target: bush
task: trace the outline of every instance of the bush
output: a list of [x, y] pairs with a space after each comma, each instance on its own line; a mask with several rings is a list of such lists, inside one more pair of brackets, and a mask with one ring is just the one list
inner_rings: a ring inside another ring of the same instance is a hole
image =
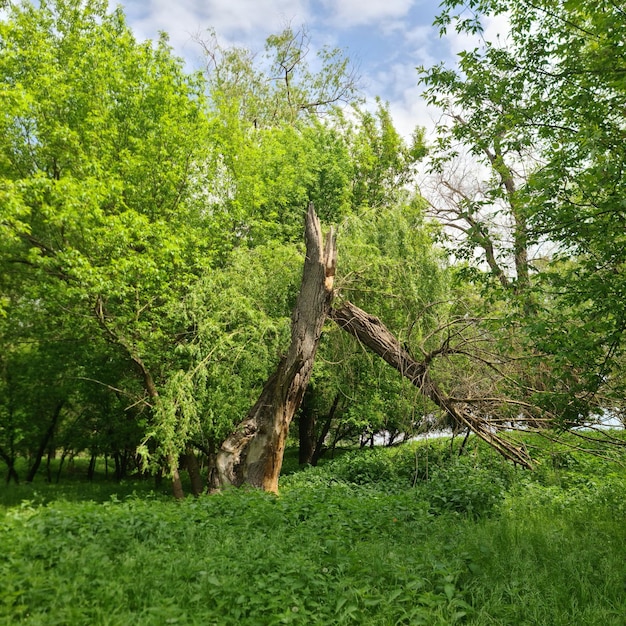
[[[469, 440], [467, 457], [450, 456], [449, 440], [384, 449], [364, 450], [282, 478], [280, 496], [247, 489], [224, 490], [221, 494], [175, 501], [158, 493], [124, 496], [104, 498], [87, 483], [68, 491], [52, 484], [43, 497], [14, 488], [32, 501], [0, 508], [0, 623], [160, 626], [169, 623], [188, 624], [321, 626], [326, 624], [380, 626], [390, 624], [622, 624], [626, 608], [622, 585], [626, 575], [626, 480], [621, 465], [599, 458], [580, 460], [569, 469], [560, 469], [563, 481], [545, 486], [535, 472], [516, 471], [483, 446]], [[427, 467], [428, 481], [419, 473]]]
[[376, 448], [348, 453], [335, 460], [326, 467], [335, 479], [349, 483], [364, 484], [396, 481], [401, 478], [398, 467], [387, 449]]
[[425, 497], [430, 503], [431, 511], [435, 513], [450, 512], [466, 514], [474, 518], [493, 513], [504, 498], [506, 491], [506, 485], [498, 473], [491, 470], [472, 467], [461, 458], [457, 463], [448, 467], [438, 467], [433, 472], [432, 478], [421, 487]]
[[447, 440], [441, 440], [411, 443], [389, 448], [381, 447], [350, 451], [324, 465], [324, 472], [335, 480], [359, 485], [374, 484], [386, 484], [391, 487], [393, 485], [404, 488], [414, 485], [418, 480], [427, 480], [434, 469], [456, 463], [456, 456], [451, 453]]

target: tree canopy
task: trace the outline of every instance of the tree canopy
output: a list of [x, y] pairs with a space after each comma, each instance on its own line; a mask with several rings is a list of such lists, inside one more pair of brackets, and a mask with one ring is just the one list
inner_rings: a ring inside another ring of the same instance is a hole
[[[133, 450], [173, 472], [189, 444], [213, 451], [250, 406], [286, 342], [301, 259], [302, 220], [308, 203], [314, 201], [323, 220], [340, 224], [367, 210], [409, 202], [415, 163], [425, 152], [419, 132], [411, 146], [405, 146], [382, 102], [373, 113], [360, 108], [356, 79], [346, 57], [338, 50], [322, 50], [316, 72], [308, 67], [308, 32], [287, 30], [268, 39], [263, 63], [258, 67], [245, 50], [221, 48], [216, 39], [204, 44], [209, 66], [206, 73], [188, 74], [163, 35], [158, 42], [136, 42], [120, 8], [111, 11], [104, 0], [49, 0], [34, 6], [25, 2], [12, 5], [0, 25], [1, 128], [0, 157], [2, 332], [2, 455], [13, 465], [16, 455], [40, 456], [55, 447], [109, 454]], [[49, 407], [35, 405], [39, 388]], [[349, 117], [340, 110], [346, 103], [356, 108]], [[429, 238], [416, 231], [415, 236], [427, 249]], [[25, 400], [23, 389], [34, 390]]]
[[[448, 224], [462, 231], [469, 259], [478, 248], [490, 272], [503, 287], [514, 286], [517, 297], [525, 300], [525, 329], [535, 350], [554, 373], [542, 401], [566, 420], [576, 420], [588, 414], [589, 402], [618, 408], [623, 396], [621, 369], [624, 325], [623, 290], [623, 166], [624, 38], [626, 15], [617, 3], [592, 0], [566, 2], [473, 0], [467, 3], [444, 1], [437, 23], [442, 34], [453, 28], [468, 35], [482, 33], [486, 16], [503, 15], [510, 23], [509, 36], [460, 53], [457, 69], [440, 66], [420, 70], [428, 100], [449, 112], [449, 121], [442, 129], [434, 164], [445, 201], [438, 200], [438, 212]], [[488, 173], [478, 185], [466, 185], [463, 169], [449, 165], [459, 150], [481, 165], [473, 171]]]

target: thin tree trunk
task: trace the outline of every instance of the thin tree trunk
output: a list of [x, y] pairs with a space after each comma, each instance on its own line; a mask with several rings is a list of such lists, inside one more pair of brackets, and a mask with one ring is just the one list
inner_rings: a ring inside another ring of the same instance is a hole
[[314, 409], [313, 395], [314, 393], [310, 385], [305, 392], [299, 417], [299, 465], [311, 464], [315, 450], [316, 438], [316, 417]]
[[10, 455], [6, 453], [0, 448], [0, 457], [4, 460], [7, 465], [8, 471], [6, 479], [6, 483], [9, 484], [12, 478], [16, 484], [19, 484], [19, 477], [15, 469], [15, 462], [16, 460], [14, 455]]
[[192, 447], [188, 445], [185, 455], [187, 472], [188, 472], [191, 484], [191, 490], [193, 495], [197, 497], [202, 493], [203, 487], [198, 460]]
[[56, 405], [51, 422], [42, 440], [35, 456], [35, 459], [31, 467], [25, 480], [28, 484], [33, 481], [40, 466], [42, 458], [53, 436], [63, 406], [66, 401], [62, 400]]
[[56, 479], [55, 480], [56, 484], [58, 484], [60, 480], [60, 478], [65, 460], [68, 453], [68, 452], [67, 448], [64, 448], [56, 475]]
[[51, 462], [55, 456], [56, 452], [52, 446], [48, 448], [46, 468], [46, 482], [52, 483], [52, 479]]
[[121, 463], [121, 456], [119, 450], [115, 450], [113, 454], [114, 463], [115, 471], [114, 469], [115, 475], [115, 479], [119, 482], [122, 478]]
[[88, 468], [87, 476], [89, 481], [91, 482], [94, 478], [97, 458], [97, 453], [92, 451], [92, 452]]
[[312, 459], [311, 460], [311, 465], [316, 466], [320, 459], [327, 449], [324, 446], [324, 442], [330, 430], [334, 416], [338, 407], [340, 399], [340, 394], [337, 392], [330, 410], [327, 416], [323, 427], [317, 439]]
[[220, 486], [248, 484], [268, 491], [277, 492], [286, 439], [293, 415], [300, 405], [311, 375], [315, 356], [323, 325], [328, 315], [333, 295], [333, 285], [336, 261], [335, 237], [332, 231], [328, 234], [324, 244], [320, 223], [311, 203], [307, 212], [305, 225], [306, 255], [300, 291], [292, 316], [291, 341], [287, 354], [280, 362], [276, 370], [266, 383], [259, 398], [246, 417], [220, 447], [216, 459], [217, 480]]
[[168, 465], [170, 469], [172, 482], [172, 492], [175, 499], [180, 500], [184, 500], [184, 491], [181, 480], [178, 465], [177, 459], [174, 459], [172, 455], [167, 457]]
[[485, 420], [472, 414], [471, 410], [459, 406], [450, 400], [430, 377], [428, 370], [428, 361], [416, 362], [395, 337], [378, 318], [370, 315], [356, 306], [346, 301], [337, 309], [333, 309], [330, 314], [331, 318], [342, 328], [396, 369], [436, 405], [445, 411], [459, 426], [468, 428], [506, 458], [528, 468], [532, 467], [531, 461], [525, 451], [504, 439], [491, 429]]

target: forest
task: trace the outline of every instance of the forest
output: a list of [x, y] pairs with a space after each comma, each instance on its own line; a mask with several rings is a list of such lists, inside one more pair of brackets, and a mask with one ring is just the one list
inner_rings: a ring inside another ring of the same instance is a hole
[[212, 29], [196, 37], [204, 68], [190, 73], [163, 36], [157, 41], [137, 41], [120, 8], [101, 0], [0, 1], [0, 524], [0, 619], [29, 624], [332, 624], [620, 624], [626, 612], [624, 510], [626, 266], [626, 11], [614, 0], [443, 0], [432, 35], [481, 35], [488, 16], [507, 15], [508, 38], [461, 52], [455, 63], [416, 68], [415, 81], [440, 117], [433, 139], [418, 127], [409, 138], [397, 131], [387, 102], [364, 100], [355, 64], [341, 49], [322, 48], [314, 55], [308, 28], [288, 28], [267, 38], [262, 53], [224, 45]]

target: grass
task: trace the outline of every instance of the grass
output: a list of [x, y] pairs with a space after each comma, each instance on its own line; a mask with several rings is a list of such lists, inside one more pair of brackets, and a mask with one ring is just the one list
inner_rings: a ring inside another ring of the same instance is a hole
[[535, 473], [514, 469], [474, 442], [467, 458], [449, 458], [446, 443], [345, 454], [323, 466], [289, 474], [282, 479], [280, 497], [242, 489], [180, 502], [153, 490], [151, 481], [122, 484], [115, 495], [106, 481], [4, 489], [0, 519], [0, 624], [160, 625], [165, 624], [356, 624], [389, 625], [401, 624], [626, 625], [626, 474], [618, 462], [549, 447], [541, 452], [543, 462]]

